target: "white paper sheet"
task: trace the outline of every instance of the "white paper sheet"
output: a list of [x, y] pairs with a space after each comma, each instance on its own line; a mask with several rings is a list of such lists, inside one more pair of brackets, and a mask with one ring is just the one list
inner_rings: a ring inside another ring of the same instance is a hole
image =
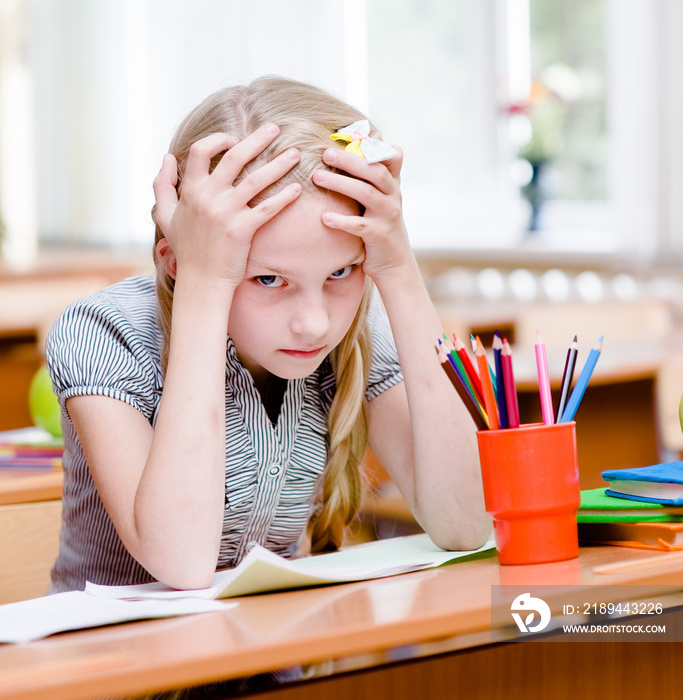
[[159, 618], [230, 609], [238, 604], [198, 598], [183, 598], [172, 600], [118, 600], [92, 596], [82, 591], [72, 591], [0, 606], [0, 642], [28, 642], [62, 631], [82, 629], [141, 619]]
[[381, 540], [348, 548], [337, 552], [294, 560], [285, 559], [257, 545], [252, 548], [237, 568], [216, 573], [211, 587], [199, 590], [176, 590], [159, 583], [144, 584], [133, 586], [104, 586], [86, 583], [86, 591], [94, 596], [132, 600], [147, 599], [174, 599], [188, 597], [207, 599], [232, 597], [262, 592], [379, 578], [438, 566], [472, 554], [493, 548], [496, 544], [491, 540], [478, 550], [456, 552], [443, 550], [434, 545], [426, 534]]

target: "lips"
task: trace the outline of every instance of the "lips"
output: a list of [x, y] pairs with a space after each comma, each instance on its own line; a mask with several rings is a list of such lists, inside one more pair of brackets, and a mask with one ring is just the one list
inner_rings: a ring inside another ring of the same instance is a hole
[[297, 349], [283, 349], [279, 351], [291, 357], [299, 359], [313, 359], [323, 350], [323, 346], [309, 350]]

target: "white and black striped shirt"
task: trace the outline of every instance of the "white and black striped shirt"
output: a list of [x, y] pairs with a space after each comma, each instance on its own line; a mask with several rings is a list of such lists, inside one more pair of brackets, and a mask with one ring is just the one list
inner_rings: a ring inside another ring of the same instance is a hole
[[[59, 554], [52, 571], [51, 592], [82, 589], [86, 580], [109, 585], [147, 582], [153, 578], [125, 549], [108, 517], [93, 482], [77, 435], [64, 407], [67, 399], [79, 395], [102, 395], [122, 400], [139, 410], [154, 427], [163, 385], [160, 357], [161, 335], [157, 319], [157, 305], [154, 278], [140, 276], [125, 280], [71, 305], [51, 329], [46, 345], [47, 362], [65, 415], [62, 421], [65, 441], [63, 511]], [[232, 341], [228, 338], [226, 360], [226, 476], [223, 532], [217, 568], [235, 567], [253, 541], [285, 556], [296, 547], [308, 521], [318, 479], [327, 461], [327, 415], [335, 390], [335, 381], [328, 359], [309, 377], [288, 381], [277, 424], [271, 422], [250, 375], [237, 358]], [[368, 401], [403, 379], [388, 321], [376, 299], [369, 314], [373, 340], [373, 357], [366, 397]]]

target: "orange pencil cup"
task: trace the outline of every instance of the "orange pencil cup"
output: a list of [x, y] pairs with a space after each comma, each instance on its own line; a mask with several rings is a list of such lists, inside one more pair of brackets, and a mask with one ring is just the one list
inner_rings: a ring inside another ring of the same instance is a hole
[[508, 565], [533, 564], [571, 559], [578, 556], [578, 533], [576, 515], [580, 502], [580, 494], [575, 426], [574, 422], [550, 425], [538, 424], [523, 425], [518, 428], [495, 430], [482, 430], [477, 433], [486, 510], [494, 519], [494, 530], [499, 563]]

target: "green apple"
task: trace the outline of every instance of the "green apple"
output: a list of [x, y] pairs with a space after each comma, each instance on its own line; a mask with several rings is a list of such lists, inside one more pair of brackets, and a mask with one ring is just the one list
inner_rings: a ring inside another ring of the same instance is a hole
[[35, 425], [41, 427], [55, 437], [62, 437], [61, 420], [61, 410], [57, 397], [53, 392], [52, 381], [46, 366], [42, 365], [34, 376], [29, 387], [28, 401], [30, 413]]

